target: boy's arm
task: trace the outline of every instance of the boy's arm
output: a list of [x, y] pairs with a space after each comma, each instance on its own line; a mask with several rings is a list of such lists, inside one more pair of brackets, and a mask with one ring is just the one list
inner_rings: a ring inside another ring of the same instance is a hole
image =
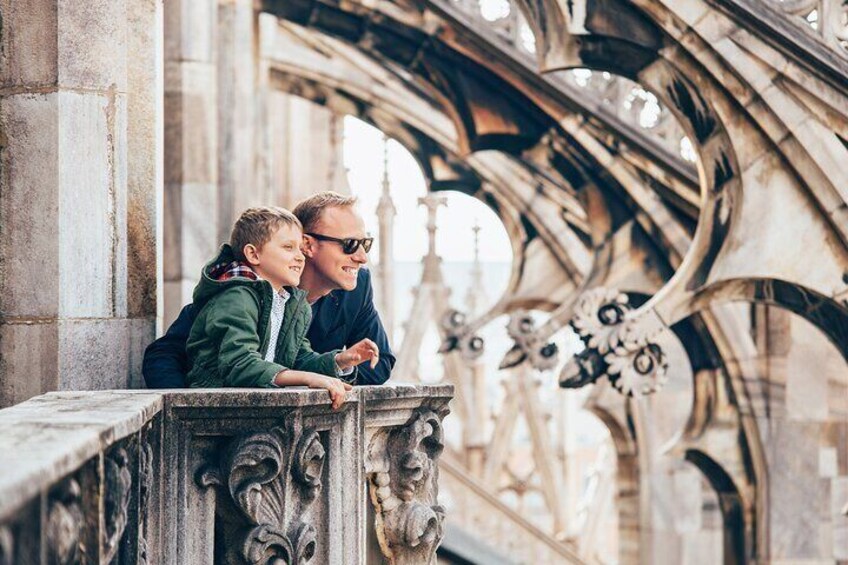
[[281, 387], [290, 386], [307, 386], [311, 388], [322, 388], [328, 391], [331, 401], [333, 410], [336, 410], [340, 408], [346, 398], [346, 392], [352, 389], [352, 385], [335, 378], [304, 371], [292, 370], [287, 370], [277, 375], [275, 379], [276, 385]]
[[288, 368], [278, 364], [265, 361], [260, 352], [261, 345], [258, 333], [259, 305], [252, 293], [244, 287], [235, 287], [225, 291], [216, 298], [214, 303], [207, 308], [205, 327], [208, 336], [220, 344], [218, 359], [218, 370], [226, 386], [239, 387], [273, 387], [275, 376]]
[[190, 304], [183, 308], [178, 317], [163, 336], [156, 340], [147, 347], [143, 358], [142, 371], [147, 388], [151, 389], [164, 388], [182, 388], [186, 386], [185, 380], [189, 368], [188, 357], [186, 353], [186, 342], [196, 315], [196, 309]]

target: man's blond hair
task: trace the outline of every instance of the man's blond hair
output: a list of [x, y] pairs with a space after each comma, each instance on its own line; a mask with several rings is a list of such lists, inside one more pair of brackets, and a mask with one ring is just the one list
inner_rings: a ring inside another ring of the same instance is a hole
[[301, 223], [293, 213], [283, 208], [274, 206], [248, 208], [244, 211], [236, 222], [231, 233], [230, 244], [237, 260], [245, 261], [244, 247], [250, 243], [259, 249], [268, 242], [276, 230], [283, 226], [291, 226], [303, 230]]
[[346, 196], [333, 191], [324, 191], [315, 194], [303, 200], [296, 205], [293, 211], [294, 215], [299, 219], [305, 232], [313, 231], [320, 221], [323, 211], [328, 208], [337, 207], [351, 207], [355, 205], [357, 201], [357, 197], [353, 196]]

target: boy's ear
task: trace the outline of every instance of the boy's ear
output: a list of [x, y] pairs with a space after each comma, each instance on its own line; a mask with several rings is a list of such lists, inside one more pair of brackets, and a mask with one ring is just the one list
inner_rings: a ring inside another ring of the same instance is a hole
[[257, 248], [252, 244], [246, 244], [242, 250], [247, 262], [251, 265], [255, 266], [259, 264], [260, 260]]
[[301, 249], [302, 253], [307, 257], [312, 257], [314, 252], [313, 242], [312, 239], [305, 235], [302, 238], [302, 242]]

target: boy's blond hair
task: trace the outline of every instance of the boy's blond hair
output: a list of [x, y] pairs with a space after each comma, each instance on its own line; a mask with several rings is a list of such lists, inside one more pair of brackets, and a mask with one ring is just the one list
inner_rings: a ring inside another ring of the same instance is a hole
[[268, 242], [275, 231], [282, 226], [296, 227], [302, 231], [302, 224], [293, 213], [281, 207], [272, 206], [253, 207], [244, 211], [235, 223], [231, 234], [230, 245], [237, 260], [245, 261], [244, 247], [250, 243], [259, 249]]
[[293, 213], [300, 221], [303, 229], [306, 232], [313, 230], [319, 223], [324, 209], [334, 207], [351, 207], [355, 205], [357, 201], [357, 197], [353, 196], [346, 196], [333, 191], [324, 191], [315, 194], [299, 202], [294, 208]]

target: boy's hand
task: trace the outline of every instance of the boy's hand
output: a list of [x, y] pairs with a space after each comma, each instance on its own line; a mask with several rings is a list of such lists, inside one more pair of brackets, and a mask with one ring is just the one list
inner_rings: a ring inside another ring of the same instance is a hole
[[310, 378], [308, 386], [311, 388], [321, 388], [326, 389], [329, 393], [333, 410], [338, 410], [346, 399], [346, 392], [352, 389], [353, 386], [336, 378], [315, 374]]
[[356, 344], [335, 356], [336, 363], [342, 370], [346, 370], [370, 359], [370, 364], [371, 368], [375, 368], [379, 359], [379, 347], [371, 340], [366, 338], [356, 343]]

